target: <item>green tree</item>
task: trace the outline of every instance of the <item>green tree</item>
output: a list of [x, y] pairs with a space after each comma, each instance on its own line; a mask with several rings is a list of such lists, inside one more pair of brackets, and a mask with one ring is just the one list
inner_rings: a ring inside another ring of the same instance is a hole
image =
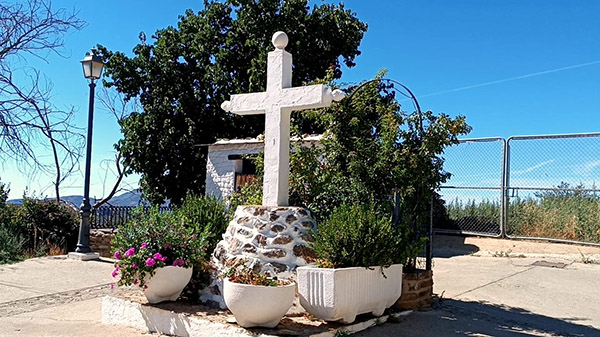
[[218, 137], [235, 137], [256, 136], [264, 131], [264, 116], [240, 118], [226, 113], [220, 109], [220, 104], [234, 93], [261, 91], [265, 89], [267, 52], [273, 49], [270, 42], [272, 34], [277, 30], [286, 31], [291, 42], [286, 49], [294, 56], [294, 70], [293, 85], [299, 85], [324, 76], [328, 68], [332, 68], [335, 78], [341, 77], [341, 62], [348, 67], [354, 66], [354, 58], [360, 54], [358, 47], [367, 26], [342, 4], [336, 5], [321, 4], [310, 8], [307, 0], [227, 0], [222, 3], [205, 0], [203, 9], [196, 14], [189, 9], [181, 18], [177, 26], [159, 30], [152, 36], [153, 42], [148, 44], [145, 34], [140, 33], [140, 42], [133, 50], [134, 56], [130, 58], [121, 52], [113, 52], [102, 46], [97, 46], [106, 61], [106, 86], [114, 87], [128, 99], [139, 98], [144, 112], [133, 113], [121, 122], [123, 137], [119, 144], [126, 166], [132, 172], [142, 173], [141, 185], [146, 198], [153, 203], [160, 203], [165, 198], [176, 204], [181, 203], [187, 193], [202, 194], [204, 190], [207, 147], [201, 145], [214, 142]]
[[463, 116], [452, 118], [444, 114], [435, 114], [431, 111], [409, 113], [403, 110], [395, 97], [397, 92], [387, 81], [379, 81], [385, 74], [384, 70], [373, 81], [359, 89], [355, 86], [348, 89], [351, 95], [330, 108], [307, 115], [317, 120], [326, 130], [319, 146], [308, 148], [299, 147], [291, 156], [290, 199], [295, 205], [303, 205], [314, 211], [321, 218], [327, 217], [333, 209], [345, 203], [364, 202], [373, 199], [380, 205], [391, 204], [391, 195], [398, 194], [401, 200], [401, 216], [406, 219], [428, 213], [433, 191], [451, 175], [443, 170], [444, 160], [442, 156], [445, 147], [457, 143], [459, 135], [468, 133], [470, 129]]

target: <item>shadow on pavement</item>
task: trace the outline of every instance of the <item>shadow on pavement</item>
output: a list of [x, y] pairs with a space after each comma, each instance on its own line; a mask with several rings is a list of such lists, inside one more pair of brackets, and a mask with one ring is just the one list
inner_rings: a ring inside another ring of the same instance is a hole
[[461, 236], [451, 235], [442, 235], [436, 234], [433, 238], [433, 256], [440, 258], [447, 258], [455, 256], [468, 255], [475, 253], [479, 251], [479, 247], [475, 245], [465, 243], [465, 237]]
[[411, 313], [396, 324], [386, 324], [360, 333], [355, 336], [409, 336], [413, 337], [432, 336], [503, 336], [511, 337], [524, 336], [600, 336], [600, 330], [590, 326], [583, 325], [587, 319], [574, 317], [554, 318], [534, 313], [524, 309], [483, 302], [467, 301], [462, 301], [451, 299], [445, 299], [438, 302], [436, 310]]

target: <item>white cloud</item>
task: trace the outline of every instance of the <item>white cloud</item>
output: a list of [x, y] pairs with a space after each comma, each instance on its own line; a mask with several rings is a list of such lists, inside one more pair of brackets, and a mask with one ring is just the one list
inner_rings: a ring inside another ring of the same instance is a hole
[[596, 160], [596, 161], [589, 162], [584, 165], [584, 172], [588, 174], [592, 172], [595, 168], [600, 167], [600, 160]]
[[591, 161], [584, 164], [575, 166], [573, 170], [574, 174], [580, 175], [581, 176], [591, 176], [593, 172], [596, 168], [600, 167], [600, 160], [594, 160], [596, 161]]
[[515, 170], [511, 172], [511, 174], [520, 175], [524, 174], [529, 173], [542, 167], [552, 163], [556, 161], [553, 159], [534, 165], [523, 170]]

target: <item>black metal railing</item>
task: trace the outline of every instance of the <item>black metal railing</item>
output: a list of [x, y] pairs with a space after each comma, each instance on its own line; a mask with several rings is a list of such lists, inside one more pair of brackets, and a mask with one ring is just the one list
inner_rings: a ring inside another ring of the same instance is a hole
[[[133, 218], [133, 210], [141, 207], [145, 213], [149, 211], [150, 207], [136, 206], [112, 206], [108, 205], [106, 206], [102, 206], [93, 209], [90, 221], [91, 228], [96, 229], [117, 229], [121, 225], [125, 224]], [[171, 207], [160, 207], [159, 212], [167, 212], [171, 211]]]

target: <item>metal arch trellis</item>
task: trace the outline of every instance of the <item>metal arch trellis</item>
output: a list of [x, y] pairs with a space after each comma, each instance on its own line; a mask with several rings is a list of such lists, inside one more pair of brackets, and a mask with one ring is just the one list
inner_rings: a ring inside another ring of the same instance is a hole
[[[423, 125], [423, 114], [419, 103], [416, 97], [408, 87], [397, 80], [385, 78], [380, 78], [367, 81], [362, 83], [356, 87], [346, 99], [350, 103], [355, 94], [370, 84], [383, 82], [392, 83], [391, 88], [406, 98], [410, 99], [418, 116], [418, 124], [420, 135], [424, 134]], [[425, 270], [432, 270], [432, 242], [433, 228], [432, 215], [433, 209], [431, 206], [429, 226], [425, 233], [428, 239], [425, 248]], [[399, 219], [398, 208], [399, 199], [397, 194], [395, 194], [394, 199], [395, 204], [393, 217], [395, 222]], [[404, 92], [394, 86], [397, 85], [407, 92]], [[417, 192], [422, 194], [422, 191]]]
[[399, 86], [407, 92], [405, 93], [393, 86], [391, 87], [397, 92], [406, 97], [410, 99], [416, 111], [419, 116], [420, 126], [421, 132], [423, 128], [422, 122], [423, 120], [422, 116], [422, 112], [418, 101], [416, 97], [409, 88], [400, 82], [396, 80], [384, 78], [380, 79], [375, 79], [364, 82], [357, 86], [352, 92], [346, 99], [350, 101], [352, 100], [353, 96], [363, 88], [367, 86], [372, 83], [385, 81]]

